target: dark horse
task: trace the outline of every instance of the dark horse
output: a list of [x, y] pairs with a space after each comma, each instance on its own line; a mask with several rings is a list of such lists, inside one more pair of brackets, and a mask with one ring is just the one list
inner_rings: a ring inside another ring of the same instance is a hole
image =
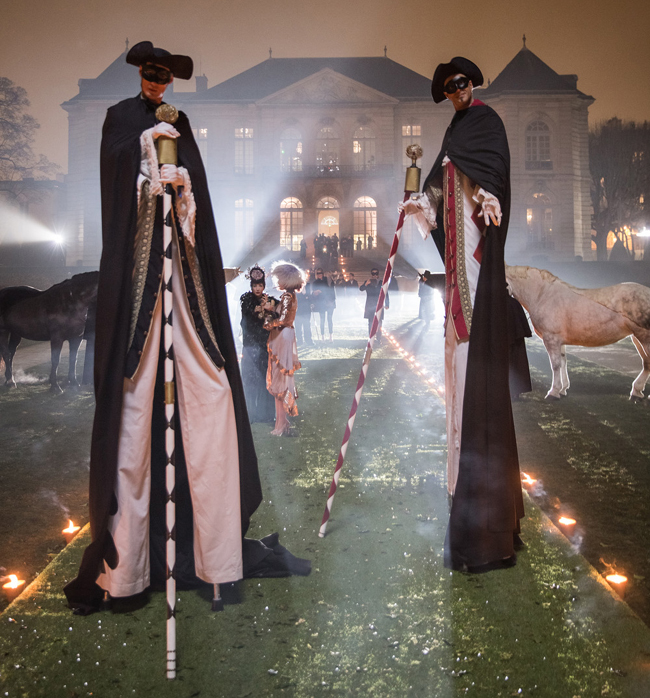
[[57, 379], [57, 371], [63, 342], [67, 340], [70, 347], [68, 385], [78, 385], [76, 378], [76, 362], [78, 349], [86, 331], [89, 308], [96, 303], [98, 272], [89, 272], [76, 275], [43, 291], [26, 286], [10, 287], [0, 290], [0, 356], [5, 362], [6, 386], [15, 387], [12, 368], [14, 354], [22, 338], [38, 341], [51, 341], [51, 362], [50, 385], [53, 390], [60, 390]]

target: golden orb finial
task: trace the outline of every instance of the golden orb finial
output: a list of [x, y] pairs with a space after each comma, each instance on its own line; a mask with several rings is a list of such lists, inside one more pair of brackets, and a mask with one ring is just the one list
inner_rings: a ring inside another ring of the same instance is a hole
[[159, 121], [168, 123], [173, 125], [178, 120], [179, 116], [178, 110], [173, 105], [169, 104], [162, 104], [157, 108], [155, 113], [156, 117]]

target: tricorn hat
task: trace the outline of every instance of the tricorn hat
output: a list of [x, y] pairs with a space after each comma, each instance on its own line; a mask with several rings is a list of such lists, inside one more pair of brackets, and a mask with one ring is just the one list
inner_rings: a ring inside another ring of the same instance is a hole
[[152, 43], [148, 41], [143, 41], [134, 45], [129, 51], [126, 57], [126, 62], [132, 65], [139, 66], [149, 63], [160, 65], [166, 67], [177, 78], [188, 80], [192, 77], [193, 69], [193, 61], [189, 56], [181, 55], [174, 55], [161, 48], [154, 47]]
[[445, 100], [446, 96], [443, 90], [445, 80], [451, 76], [460, 73], [468, 77], [471, 81], [474, 87], [482, 85], [484, 80], [481, 72], [477, 65], [468, 59], [461, 57], [455, 57], [448, 63], [442, 63], [437, 66], [432, 81], [431, 91], [434, 102], [439, 103]]

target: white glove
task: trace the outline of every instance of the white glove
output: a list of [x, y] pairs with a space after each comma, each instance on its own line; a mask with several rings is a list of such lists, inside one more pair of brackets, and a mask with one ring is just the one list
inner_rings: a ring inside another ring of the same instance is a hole
[[178, 167], [170, 164], [161, 165], [160, 172], [160, 181], [164, 183], [171, 183], [175, 187], [184, 184], [183, 176]]
[[400, 202], [398, 205], [398, 212], [401, 213], [402, 211], [407, 215], [414, 215], [423, 212], [423, 207], [419, 200], [410, 198], [405, 202]]
[[502, 214], [499, 202], [496, 198], [491, 197], [483, 200], [481, 204], [482, 208], [478, 215], [483, 217], [486, 225], [490, 225], [490, 221], [496, 226], [500, 226]]
[[154, 140], [161, 136], [165, 136], [171, 138], [176, 138], [180, 137], [180, 133], [170, 124], [166, 122], [160, 122], [153, 128], [152, 132], [152, 136]]
[[496, 226], [500, 225], [502, 217], [501, 207], [497, 197], [481, 188], [477, 184], [473, 198], [475, 202], [481, 205], [482, 210], [477, 215], [483, 217], [486, 227], [491, 223]]

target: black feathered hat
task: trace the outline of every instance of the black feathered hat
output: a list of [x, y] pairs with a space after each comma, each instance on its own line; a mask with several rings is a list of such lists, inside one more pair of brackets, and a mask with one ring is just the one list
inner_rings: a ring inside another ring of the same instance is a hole
[[266, 287], [265, 276], [265, 271], [262, 267], [256, 264], [248, 269], [245, 275], [246, 278], [250, 280], [251, 287], [256, 284], [262, 284]]
[[460, 73], [466, 76], [471, 80], [473, 87], [477, 87], [483, 84], [484, 79], [480, 70], [476, 64], [469, 60], [463, 57], [455, 57], [448, 63], [442, 63], [437, 66], [432, 81], [431, 91], [434, 102], [439, 103], [445, 100], [446, 96], [443, 90], [445, 81], [451, 76]]
[[129, 51], [126, 57], [126, 62], [132, 65], [140, 66], [151, 63], [163, 66], [169, 70], [174, 76], [181, 79], [188, 80], [192, 77], [193, 69], [193, 61], [189, 56], [181, 55], [174, 55], [161, 48], [154, 47], [152, 43], [148, 41], [143, 41], [134, 45]]

